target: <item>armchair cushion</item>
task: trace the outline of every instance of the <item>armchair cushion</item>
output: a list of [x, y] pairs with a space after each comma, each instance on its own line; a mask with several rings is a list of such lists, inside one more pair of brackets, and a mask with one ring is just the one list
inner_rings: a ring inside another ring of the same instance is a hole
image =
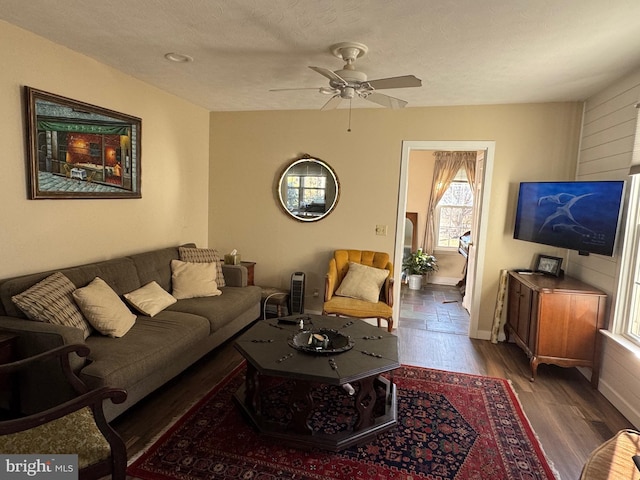
[[389, 274], [388, 270], [368, 266], [353, 262], [349, 262], [348, 270], [346, 275], [336, 291], [336, 295], [358, 299], [373, 303], [377, 303], [379, 300], [381, 288]]
[[40, 454], [55, 454], [71, 452], [78, 454], [78, 468], [83, 468], [109, 458], [111, 454], [111, 447], [97, 426], [90, 408], [85, 407], [65, 416], [25, 431], [0, 436], [0, 451], [4, 454], [32, 454], [36, 452]]
[[367, 301], [345, 297], [341, 297], [336, 295], [323, 304], [323, 310], [324, 314], [331, 315], [338, 315], [357, 318], [391, 318], [393, 313], [392, 307], [383, 302], [372, 303]]

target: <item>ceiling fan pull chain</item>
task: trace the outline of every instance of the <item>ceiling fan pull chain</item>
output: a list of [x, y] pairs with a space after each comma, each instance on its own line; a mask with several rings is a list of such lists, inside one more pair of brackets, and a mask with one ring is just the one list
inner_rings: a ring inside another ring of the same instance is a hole
[[351, 107], [352, 103], [352, 99], [349, 99], [349, 113], [348, 128], [347, 132], [351, 132], [351, 112], [352, 108]]

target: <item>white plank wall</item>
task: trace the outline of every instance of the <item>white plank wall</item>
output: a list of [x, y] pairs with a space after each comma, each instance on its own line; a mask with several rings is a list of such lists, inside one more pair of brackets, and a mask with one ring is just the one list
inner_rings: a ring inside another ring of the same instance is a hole
[[[621, 79], [587, 100], [585, 107], [581, 143], [576, 175], [576, 180], [627, 180], [632, 156], [638, 110], [634, 107], [640, 100], [640, 70]], [[640, 429], [640, 357], [620, 343], [611, 338], [603, 336], [603, 350], [599, 389], [617, 409], [621, 411], [636, 427]], [[608, 294], [608, 315], [611, 322], [615, 304], [622, 246], [619, 240], [614, 257], [606, 257], [598, 255], [580, 256], [575, 251], [569, 254], [567, 269], [569, 274], [599, 288]], [[623, 217], [619, 239], [623, 236], [625, 219]]]

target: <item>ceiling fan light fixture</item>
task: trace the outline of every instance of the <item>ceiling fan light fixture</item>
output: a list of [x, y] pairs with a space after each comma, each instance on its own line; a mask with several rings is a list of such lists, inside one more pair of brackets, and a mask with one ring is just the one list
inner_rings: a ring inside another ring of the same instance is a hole
[[342, 89], [340, 93], [340, 97], [343, 99], [353, 99], [355, 95], [356, 91], [355, 88], [346, 86]]

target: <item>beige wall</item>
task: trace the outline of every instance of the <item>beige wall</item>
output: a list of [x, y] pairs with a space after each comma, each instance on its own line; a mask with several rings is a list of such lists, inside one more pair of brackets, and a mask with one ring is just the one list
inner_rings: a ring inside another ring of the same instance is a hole
[[[4, 22], [0, 22], [0, 40], [3, 62], [0, 78], [0, 142], [2, 146], [2, 174], [0, 180], [0, 278], [114, 257], [122, 254], [190, 241], [205, 245], [207, 240], [209, 121], [208, 112], [99, 63]], [[142, 118], [141, 199], [115, 200], [27, 200], [25, 137], [22, 88], [25, 85]]]
[[[346, 132], [348, 112], [342, 109], [335, 111], [228, 112], [211, 114], [211, 151], [209, 244], [226, 252], [236, 247], [245, 259], [256, 261], [256, 282], [264, 285], [287, 286], [292, 272], [300, 270], [307, 273], [307, 294], [317, 290], [322, 297], [328, 259], [335, 248], [355, 248], [394, 252], [402, 140], [467, 140], [496, 141], [496, 147], [488, 215], [489, 229], [486, 258], [480, 259], [484, 264], [480, 311], [479, 330], [490, 331], [500, 269], [529, 266], [536, 253], [558, 254], [558, 250], [512, 239], [513, 221], [519, 181], [570, 179], [574, 176], [582, 105], [577, 103], [557, 103], [498, 106], [409, 108], [400, 111], [377, 109], [357, 109], [353, 111], [351, 132]], [[280, 211], [274, 192], [277, 177], [285, 165], [304, 152], [325, 160], [335, 169], [342, 187], [340, 200], [334, 212], [324, 220], [310, 224], [297, 223]], [[321, 298], [307, 299], [307, 309], [321, 310]], [[388, 236], [375, 236], [376, 224], [388, 225]]]
[[424, 246], [425, 225], [431, 189], [435, 159], [433, 155], [434, 152], [429, 150], [411, 150], [409, 160], [406, 208], [406, 212], [414, 212], [418, 213], [417, 243], [419, 248]]

